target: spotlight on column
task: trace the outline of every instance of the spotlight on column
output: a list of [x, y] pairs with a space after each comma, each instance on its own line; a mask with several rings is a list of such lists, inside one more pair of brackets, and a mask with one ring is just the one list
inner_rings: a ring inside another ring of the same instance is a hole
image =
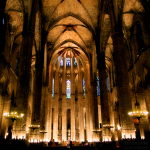
[[122, 128], [118, 125], [117, 128], [119, 130]]

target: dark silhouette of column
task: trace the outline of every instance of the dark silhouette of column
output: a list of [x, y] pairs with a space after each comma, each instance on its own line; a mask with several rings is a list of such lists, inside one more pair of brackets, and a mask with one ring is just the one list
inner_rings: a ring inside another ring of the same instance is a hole
[[128, 117], [128, 112], [132, 110], [131, 100], [129, 88], [129, 83], [127, 65], [127, 61], [125, 53], [125, 47], [123, 39], [122, 26], [120, 18], [118, 16], [118, 22], [117, 22], [115, 17], [113, 5], [113, 1], [111, 0], [107, 0], [108, 4], [108, 7], [110, 18], [112, 30], [113, 49], [113, 55], [114, 63], [116, 70], [116, 82], [117, 92], [117, 96], [119, 103], [119, 109], [121, 125], [122, 129], [122, 134], [123, 132], [125, 136], [127, 139], [127, 135], [129, 138], [129, 134], [133, 134], [134, 130], [133, 131], [130, 129], [134, 129], [133, 122], [129, 116]]

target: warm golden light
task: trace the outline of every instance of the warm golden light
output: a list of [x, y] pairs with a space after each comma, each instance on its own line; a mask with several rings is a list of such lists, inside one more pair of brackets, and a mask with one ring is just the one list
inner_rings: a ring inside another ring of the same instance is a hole
[[17, 112], [12, 112], [10, 113], [4, 113], [4, 117], [7, 119], [12, 119], [13, 120], [20, 119], [25, 115], [21, 113], [19, 116]]
[[149, 112], [145, 111], [132, 111], [134, 112], [129, 112], [128, 115], [132, 117], [143, 117], [147, 116]]
[[102, 126], [105, 128], [114, 128], [114, 125], [107, 124]]
[[122, 128], [118, 125], [117, 127], [119, 131], [121, 129]]
[[40, 125], [29, 125], [28, 127], [33, 129], [37, 129], [40, 128]]

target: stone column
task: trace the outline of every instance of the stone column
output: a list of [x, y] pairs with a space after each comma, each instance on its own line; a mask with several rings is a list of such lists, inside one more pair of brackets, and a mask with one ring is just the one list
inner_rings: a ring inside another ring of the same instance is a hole
[[145, 94], [145, 98], [146, 108], [148, 110], [145, 110], [149, 112], [148, 116], [148, 120], [143, 123], [147, 123], [147, 125], [144, 126], [144, 135], [146, 140], [149, 140], [150, 136], [150, 129], [149, 131], [150, 127], [150, 124], [148, 124], [147, 121], [150, 122], [150, 87], [148, 84], [147, 89], [143, 94]]
[[[18, 108], [18, 112], [19, 111], [26, 114], [27, 105], [29, 89], [29, 84], [31, 64], [32, 47], [33, 43], [34, 33], [30, 32], [27, 32], [23, 34], [23, 41], [22, 48], [20, 53], [21, 57], [20, 55], [19, 72], [18, 78], [17, 91], [17, 96], [16, 103]], [[27, 52], [27, 50], [30, 50], [30, 52]], [[28, 59], [28, 61], [25, 60]], [[32, 44], [31, 42], [32, 40]], [[24, 47], [26, 48], [23, 48]]]
[[53, 80], [52, 76], [53, 72], [51, 64], [49, 67], [49, 81], [48, 94], [48, 98], [47, 107], [48, 111], [47, 118], [47, 122], [48, 134], [47, 133], [48, 138], [47, 136], [48, 140], [51, 140], [51, 134], [52, 130], [51, 132], [52, 124], [52, 99], [53, 101], [52, 94], [52, 78]]
[[0, 122], [1, 120], [0, 125], [0, 137], [5, 137], [5, 136], [7, 132], [9, 124], [13, 129], [13, 122], [9, 120], [4, 117], [4, 113], [8, 113], [10, 109], [10, 102], [12, 102], [8, 100], [10, 99], [8, 95], [2, 96], [0, 94], [1, 107], [1, 111], [2, 115], [0, 119], [1, 119]]
[[81, 64], [79, 60], [78, 66], [79, 70], [78, 71], [78, 95], [79, 109], [79, 139], [80, 141], [84, 141], [84, 124], [83, 109], [83, 78], [82, 74], [83, 74], [81, 70]]
[[47, 106], [48, 112], [47, 117], [47, 121], [48, 135], [47, 136], [48, 140], [51, 140], [51, 134], [52, 130], [51, 132], [52, 122], [52, 92], [49, 88], [48, 93], [48, 99]]
[[63, 59], [63, 63], [64, 67], [62, 81], [62, 141], [66, 141], [67, 139], [67, 135], [66, 137], [67, 133], [67, 110], [66, 95], [66, 58], [64, 55]]
[[36, 17], [37, 1], [32, 1], [32, 3], [30, 7], [31, 10], [29, 16], [25, 16], [24, 19], [24, 29], [22, 35], [22, 43], [20, 51], [20, 55], [19, 72], [18, 78], [17, 93], [17, 100], [16, 100], [18, 112], [20, 111], [21, 112], [25, 114], [24, 119], [26, 119], [27, 104], [28, 100], [29, 88], [29, 82], [30, 78], [31, 64], [32, 50], [33, 42], [35, 31], [35, 23]]
[[116, 69], [116, 79], [117, 91], [117, 95], [119, 102], [119, 110], [121, 122], [122, 131], [123, 131], [126, 138], [131, 136], [129, 134], [133, 135], [134, 134], [134, 130], [130, 130], [134, 128], [133, 123], [133, 121], [128, 114], [128, 112], [132, 110], [132, 106], [131, 99], [130, 95], [129, 86], [128, 74], [126, 61], [123, 49], [124, 42], [123, 44], [123, 38], [122, 36], [118, 34], [115, 34], [111, 37], [113, 38], [114, 46], [114, 54], [113, 52], [114, 61]]
[[92, 141], [92, 137], [91, 139], [92, 135], [92, 131], [90, 131], [90, 119], [89, 116], [90, 118], [89, 111], [89, 99], [90, 101], [89, 96], [89, 92], [90, 94], [89, 88], [90, 80], [89, 73], [90, 75], [89, 70], [89, 64], [86, 64], [85, 73], [85, 101], [86, 115], [86, 131], [87, 139], [88, 141]]
[[74, 141], [75, 141], [75, 81], [74, 66], [74, 56], [71, 60], [71, 140]]
[[40, 117], [41, 115], [40, 120], [40, 131], [43, 131], [40, 136], [41, 138], [39, 139], [44, 140], [45, 140], [45, 134], [48, 134], [46, 133], [47, 129], [46, 131], [47, 126], [47, 122], [46, 124], [47, 118], [46, 120], [47, 116], [47, 107], [48, 103], [47, 98], [48, 100], [47, 94], [48, 96], [48, 87], [45, 85], [43, 85], [42, 88], [42, 93], [41, 104]]
[[35, 73], [34, 85], [33, 98], [33, 109], [31, 123], [33, 125], [39, 125], [40, 123], [40, 116], [41, 100], [42, 84], [42, 76], [44, 63], [44, 59], [45, 43], [47, 35], [47, 33], [43, 31], [41, 35], [41, 49], [39, 49], [36, 53], [36, 59], [35, 70], [36, 68]]
[[98, 115], [98, 106], [97, 95], [96, 84], [97, 86], [96, 82], [96, 78], [95, 78], [93, 83], [91, 83], [91, 99], [92, 103], [91, 101], [93, 107], [91, 107], [92, 111], [92, 116], [93, 120], [92, 118], [93, 126], [92, 132], [93, 130], [92, 136], [93, 140], [97, 140], [95, 141], [99, 140], [99, 124], [98, 120], [99, 122]]
[[[101, 102], [102, 120], [102, 128], [103, 126], [103, 125], [110, 124], [109, 112], [108, 101], [107, 87], [106, 82], [106, 72], [105, 57], [105, 53], [103, 49], [103, 45], [100, 45], [100, 25], [97, 29], [96, 34], [97, 32], [96, 37], [96, 44], [97, 60], [97, 67], [99, 72], [100, 88], [100, 98]], [[103, 140], [106, 136], [106, 130], [104, 127], [102, 130]], [[100, 15], [100, 11], [102, 10], [101, 8], [99, 12], [100, 18], [102, 18], [102, 15]]]
[[106, 131], [107, 130], [109, 129], [104, 128], [103, 125], [110, 124], [109, 110], [108, 101], [108, 94], [106, 80], [106, 71], [105, 60], [105, 56], [104, 52], [101, 52], [100, 56], [101, 64], [99, 68], [99, 72], [100, 86], [100, 92], [101, 106], [102, 122], [102, 131], [103, 141], [106, 137], [108, 140], [108, 138], [110, 139], [111, 137], [108, 137], [110, 133], [109, 134], [109, 130], [107, 134]]
[[[130, 135], [134, 136], [135, 134], [134, 126], [132, 118], [128, 115], [128, 112], [132, 110], [131, 98], [129, 88], [128, 70], [127, 65], [127, 59], [125, 53], [126, 50], [124, 49], [125, 45], [124, 47], [125, 44], [123, 39], [122, 26], [118, 26], [120, 25], [116, 20], [114, 12], [113, 2], [112, 0], [108, 0], [108, 7], [110, 18], [112, 30], [113, 49], [113, 57], [114, 63], [116, 70], [116, 78], [117, 96], [119, 103], [119, 109], [120, 117], [122, 132], [122, 136], [128, 138], [130, 138]], [[120, 19], [119, 21], [121, 21]]]
[[53, 139], [56, 141], [58, 141], [58, 106], [59, 92], [59, 76], [58, 67], [57, 65], [56, 69], [54, 81], [54, 113], [53, 117], [54, 115], [53, 122]]

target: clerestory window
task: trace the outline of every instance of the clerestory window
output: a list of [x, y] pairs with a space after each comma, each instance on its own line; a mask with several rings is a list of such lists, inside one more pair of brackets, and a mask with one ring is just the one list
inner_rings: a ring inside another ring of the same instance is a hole
[[85, 98], [85, 79], [83, 79], [83, 98]]
[[100, 87], [99, 82], [99, 78], [97, 76], [97, 96], [100, 96]]
[[67, 99], [70, 99], [71, 97], [71, 84], [70, 80], [67, 80], [66, 83], [66, 93]]
[[63, 57], [60, 63], [60, 66], [63, 66]]
[[69, 66], [71, 66], [71, 62], [70, 57], [67, 57], [66, 65]]
[[52, 84], [52, 98], [54, 98], [54, 79], [53, 77]]

